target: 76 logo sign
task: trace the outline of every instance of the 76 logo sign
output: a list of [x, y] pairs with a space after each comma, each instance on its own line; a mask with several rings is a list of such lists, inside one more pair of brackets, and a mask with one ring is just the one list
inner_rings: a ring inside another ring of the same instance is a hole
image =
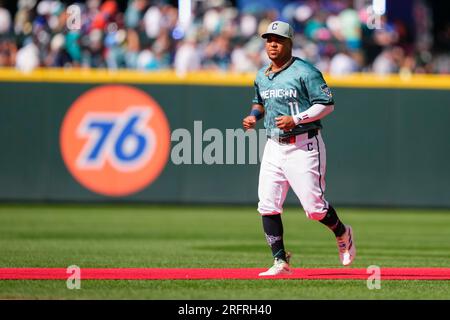
[[119, 197], [131, 195], [142, 190], [155, 181], [165, 168], [170, 150], [170, 128], [168, 120], [161, 106], [147, 93], [132, 86], [120, 85], [102, 85], [91, 89], [80, 95], [68, 109], [63, 119], [60, 131], [60, 145], [62, 159], [69, 172], [76, 181], [87, 189], [98, 194], [106, 196]]
[[77, 137], [87, 139], [85, 144], [78, 157], [76, 162], [78, 169], [100, 169], [108, 162], [117, 170], [122, 172], [138, 170], [143, 167], [152, 156], [154, 151], [154, 131], [146, 125], [151, 117], [151, 109], [146, 107], [132, 106], [120, 113], [108, 112], [90, 112], [86, 114], [77, 129]]

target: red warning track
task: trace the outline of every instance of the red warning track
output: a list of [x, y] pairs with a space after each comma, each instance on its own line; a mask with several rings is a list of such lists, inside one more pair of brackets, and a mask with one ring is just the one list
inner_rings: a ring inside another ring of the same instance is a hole
[[[89, 268], [81, 268], [81, 279], [110, 280], [179, 280], [202, 279], [206, 280], [215, 279], [239, 279], [243, 280], [254, 279], [367, 279], [370, 275], [366, 269], [346, 268], [324, 269], [315, 268], [311, 269], [302, 268], [292, 269], [294, 274], [274, 277], [259, 277], [258, 274], [266, 269], [247, 268], [239, 269], [198, 269], [190, 268], [186, 269], [146, 268], [111, 268], [107, 269]], [[381, 279], [388, 280], [450, 280], [450, 268], [381, 268]], [[65, 268], [0, 268], [0, 280], [48, 280], [67, 279], [70, 275]]]

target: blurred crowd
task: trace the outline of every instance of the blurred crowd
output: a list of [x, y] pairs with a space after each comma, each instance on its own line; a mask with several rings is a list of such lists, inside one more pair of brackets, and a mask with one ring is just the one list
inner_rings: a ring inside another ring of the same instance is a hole
[[450, 60], [448, 52], [440, 53], [433, 52], [431, 30], [432, 19], [426, 5], [419, 0], [414, 9], [416, 34], [412, 37], [406, 26], [400, 21], [391, 22], [383, 15], [377, 15], [369, 5], [372, 1], [358, 0], [308, 0], [287, 2], [282, 8], [252, 5], [239, 8], [226, 0], [192, 0], [192, 16], [179, 21], [178, 8], [166, 0], [131, 0], [125, 1], [105, 0], [88, 0], [80, 2], [51, 0], [18, 0], [15, 14], [0, 5], [0, 66], [14, 66], [21, 70], [28, 71], [38, 67], [68, 67], [152, 70], [174, 69], [181, 74], [192, 70], [209, 69], [222, 71], [253, 72], [268, 63], [262, 40], [259, 36], [272, 20], [288, 21], [295, 28], [294, 55], [310, 61], [322, 71], [337, 75], [359, 72], [372, 72], [380, 74], [399, 73], [450, 73]]

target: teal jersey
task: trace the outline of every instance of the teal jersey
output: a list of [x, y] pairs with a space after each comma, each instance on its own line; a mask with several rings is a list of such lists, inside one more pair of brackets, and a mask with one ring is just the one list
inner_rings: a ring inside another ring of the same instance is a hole
[[333, 96], [324, 79], [321, 72], [311, 64], [299, 58], [294, 57], [293, 61], [287, 68], [275, 73], [265, 74], [266, 67], [259, 70], [254, 83], [255, 91], [255, 96], [252, 103], [263, 105], [265, 110], [264, 123], [268, 136], [287, 136], [296, 135], [312, 129], [323, 128], [320, 120], [299, 125], [287, 132], [277, 128], [275, 118], [279, 116], [292, 115], [305, 111], [315, 104], [322, 104], [327, 105], [334, 104]]

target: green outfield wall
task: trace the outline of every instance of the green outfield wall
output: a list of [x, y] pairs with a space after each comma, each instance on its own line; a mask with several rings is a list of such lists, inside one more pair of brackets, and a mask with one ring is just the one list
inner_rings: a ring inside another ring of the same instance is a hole
[[[415, 206], [450, 207], [450, 89], [444, 88], [398, 87], [394, 85], [360, 86], [330, 84], [336, 103], [335, 111], [323, 121], [323, 134], [327, 148], [327, 199], [337, 205], [374, 206]], [[169, 156], [166, 166], [157, 179], [140, 191], [126, 196], [106, 196], [92, 191], [80, 184], [70, 173], [62, 158], [60, 139], [61, 126], [69, 108], [79, 97], [89, 90], [107, 84], [107, 80], [80, 81], [76, 79], [48, 81], [44, 78], [22, 79], [0, 79], [0, 201], [81, 201], [93, 202], [118, 201], [156, 203], [211, 203], [256, 204], [259, 164], [174, 164]], [[225, 133], [227, 129], [240, 128], [242, 119], [248, 112], [253, 93], [251, 83], [188, 83], [164, 81], [136, 81], [131, 80], [124, 81], [128, 86], [142, 90], [154, 99], [162, 108], [169, 122], [171, 132], [181, 127], [194, 133], [194, 121], [202, 121], [202, 129], [216, 128]], [[286, 202], [292, 204], [298, 203], [291, 191]], [[203, 141], [202, 148], [209, 143]]]

